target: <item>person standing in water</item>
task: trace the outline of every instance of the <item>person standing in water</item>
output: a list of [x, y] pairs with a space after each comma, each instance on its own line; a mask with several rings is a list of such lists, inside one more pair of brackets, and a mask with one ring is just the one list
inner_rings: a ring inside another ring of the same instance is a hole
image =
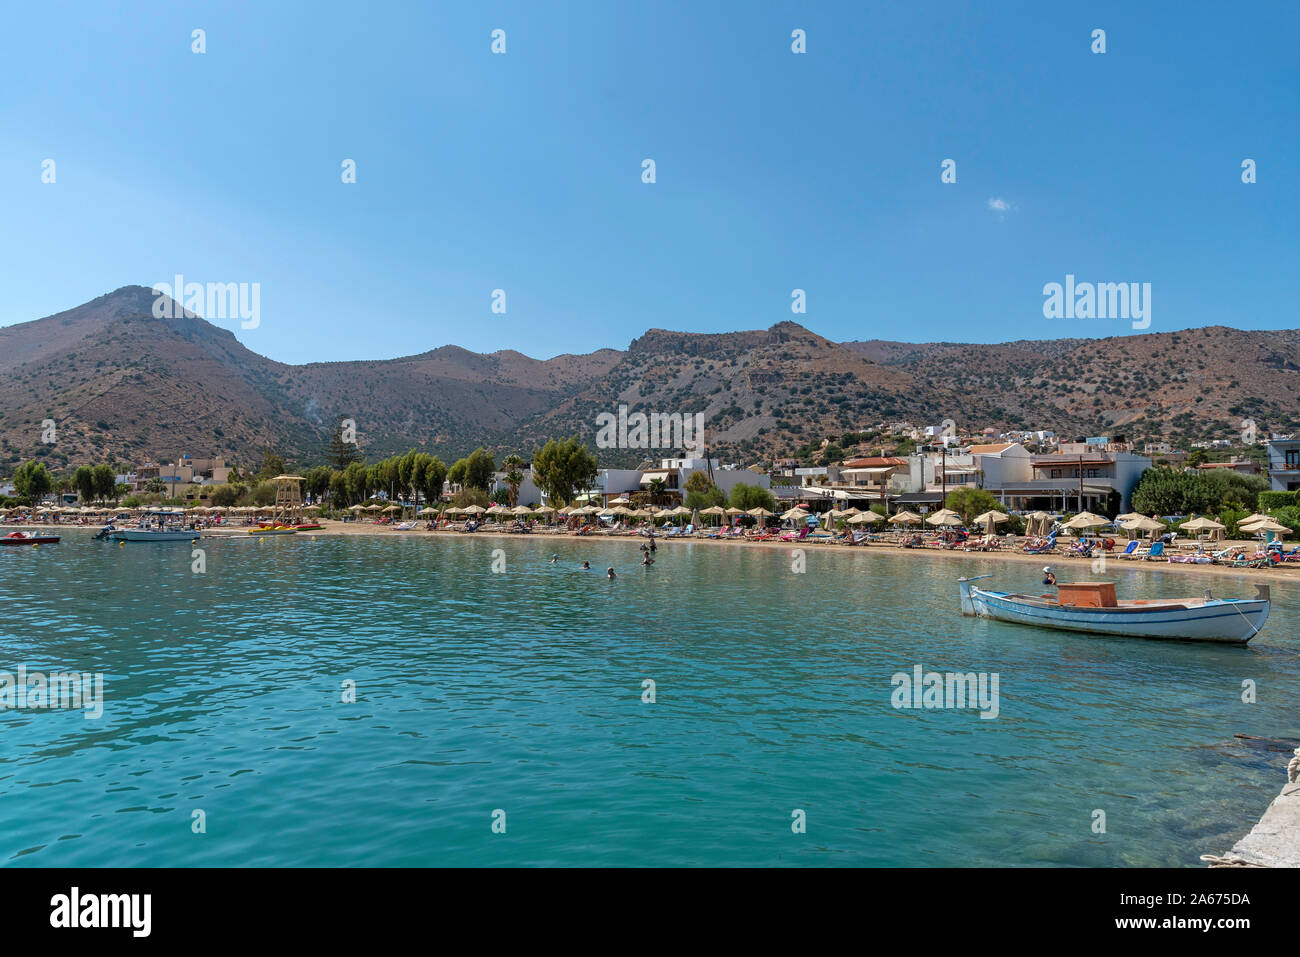
[[617, 577], [615, 572], [613, 568], [610, 566], [607, 570], [607, 576], [609, 580], [613, 580]]
[[1056, 578], [1050, 566], [1048, 566], [1043, 568], [1044, 576], [1042, 584], [1046, 586], [1056, 586], [1057, 582]]
[[582, 563], [582, 570], [590, 570], [590, 566], [589, 561], [584, 560]]

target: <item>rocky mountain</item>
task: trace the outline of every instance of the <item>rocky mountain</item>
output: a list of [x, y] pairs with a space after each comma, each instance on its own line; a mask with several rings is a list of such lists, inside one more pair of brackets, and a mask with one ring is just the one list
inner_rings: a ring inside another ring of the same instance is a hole
[[[626, 405], [632, 411], [705, 415], [707, 447], [722, 457], [751, 461], [888, 420], [935, 424], [949, 417], [963, 427], [1049, 428], [1065, 434], [1124, 434], [1131, 438], [1172, 436], [1176, 439], [1237, 435], [1242, 418], [1254, 419], [1260, 432], [1300, 430], [1300, 330], [1248, 332], [1221, 327], [1108, 338], [978, 344], [871, 341], [835, 343], [791, 321], [762, 330], [706, 335], [651, 329], [626, 348], [537, 360], [509, 350], [483, 355], [448, 345], [406, 358], [286, 365], [242, 347], [233, 334], [189, 313], [178, 319], [153, 318], [154, 293], [146, 287], [129, 286], [53, 316], [0, 329], [0, 472], [36, 456], [55, 466], [112, 459], [129, 464], [188, 453], [255, 465], [264, 449], [274, 449], [298, 466], [320, 462], [336, 417], [354, 418], [362, 450], [371, 458], [418, 446], [450, 460], [478, 446], [527, 454], [548, 438], [577, 434], [594, 448], [598, 416]], [[638, 450], [600, 450], [604, 465], [630, 465], [648, 455]], [[42, 422], [55, 422], [55, 443], [42, 442]]]

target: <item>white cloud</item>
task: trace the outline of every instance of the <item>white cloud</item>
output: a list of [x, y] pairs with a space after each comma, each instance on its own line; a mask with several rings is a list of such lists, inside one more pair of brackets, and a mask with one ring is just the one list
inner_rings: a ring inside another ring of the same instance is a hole
[[1011, 203], [1000, 197], [992, 197], [987, 200], [987, 205], [990, 210], [1000, 212], [1010, 211], [1014, 208]]

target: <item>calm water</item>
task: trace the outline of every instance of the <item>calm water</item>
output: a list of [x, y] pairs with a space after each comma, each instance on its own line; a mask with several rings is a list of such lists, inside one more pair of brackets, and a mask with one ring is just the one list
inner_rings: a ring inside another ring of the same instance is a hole
[[[1265, 631], [1248, 650], [1087, 638], [959, 617], [954, 578], [995, 567], [978, 559], [914, 559], [884, 550], [849, 553], [807, 550], [807, 572], [794, 574], [787, 550], [664, 544], [652, 569], [638, 567], [637, 543], [545, 538], [205, 539], [207, 574], [193, 574], [188, 543], [107, 545], [74, 530], [57, 547], [0, 550], [5, 617], [0, 629], [0, 669], [104, 671], [105, 715], [95, 722], [73, 711], [0, 711], [0, 862], [12, 865], [1195, 865], [1200, 852], [1222, 853], [1251, 826], [1282, 785], [1282, 753], [1233, 743], [1233, 732], [1300, 738], [1296, 602], [1280, 587]], [[983, 721], [974, 710], [894, 710], [890, 676], [914, 667], [1000, 674], [1001, 716]], [[1247, 596], [1246, 579], [1176, 578], [1121, 567], [1112, 575], [1125, 596], [1156, 595], [1160, 582]], [[1032, 587], [1036, 567], [1000, 565], [998, 587]], [[1240, 703], [1244, 678], [1258, 682], [1259, 703]], [[791, 833], [792, 810], [807, 812], [807, 834]], [[1093, 808], [1106, 811], [1107, 834], [1091, 833]], [[493, 810], [506, 811], [506, 835], [491, 833]], [[656, 703], [642, 703], [642, 679], [656, 681]], [[341, 702], [344, 681], [356, 681], [358, 701]], [[206, 834], [191, 832], [194, 810], [206, 813]], [[492, 574], [493, 548], [504, 550], [505, 572]]]

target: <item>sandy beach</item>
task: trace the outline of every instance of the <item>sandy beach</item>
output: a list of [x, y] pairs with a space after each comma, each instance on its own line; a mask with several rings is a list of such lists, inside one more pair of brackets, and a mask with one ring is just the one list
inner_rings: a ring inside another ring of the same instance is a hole
[[[1028, 555], [1017, 548], [991, 552], [938, 549], [933, 547], [904, 548], [890, 542], [878, 542], [854, 546], [821, 542], [754, 541], [746, 539], [717, 539], [697, 536], [671, 537], [660, 535], [655, 537], [658, 548], [670, 548], [688, 543], [719, 547], [781, 549], [803, 548], [818, 552], [846, 553], [867, 551], [897, 556], [902, 560], [968, 558], [1051, 567], [1059, 573], [1077, 579], [1098, 577], [1091, 570], [1093, 560], [1064, 554]], [[1264, 582], [1283, 582], [1300, 578], [1300, 563], [1282, 565], [1275, 568], [1234, 568], [1227, 566], [1118, 558], [1119, 548], [1107, 558], [1107, 567], [1102, 576], [1121, 568], [1179, 575], [1246, 577]], [[322, 520], [322, 529], [297, 533], [301, 535], [456, 538], [476, 537], [519, 538], [521, 534], [495, 529], [483, 529], [470, 533], [449, 529], [430, 531], [423, 528], [402, 530], [372, 524]], [[248, 526], [229, 526], [202, 530], [204, 536], [247, 537]], [[594, 533], [586, 538], [603, 541], [626, 541], [630, 546], [645, 541], [644, 537], [635, 535]], [[528, 536], [572, 540], [579, 537], [570, 532], [532, 531]], [[1251, 541], [1227, 541], [1213, 544], [1216, 550], [1238, 544], [1252, 552], [1258, 543]], [[64, 526], [43, 526], [57, 529]]]

